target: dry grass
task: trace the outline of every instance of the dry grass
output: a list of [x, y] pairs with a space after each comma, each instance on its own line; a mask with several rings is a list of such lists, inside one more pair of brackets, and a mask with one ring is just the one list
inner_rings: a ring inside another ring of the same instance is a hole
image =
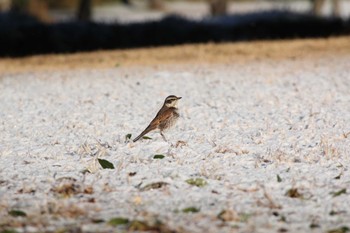
[[36, 71], [49, 71], [79, 69], [99, 69], [116, 67], [145, 66], [157, 67], [162, 65], [191, 64], [242, 64], [250, 62], [269, 59], [274, 60], [281, 60], [285, 59], [289, 60], [306, 59], [332, 55], [339, 56], [349, 54], [350, 50], [350, 37], [335, 37], [337, 38], [321, 39], [287, 40], [281, 41], [268, 41], [213, 44], [211, 43], [205, 44], [187, 45], [167, 47], [149, 48], [125, 50], [101, 51], [71, 54], [45, 55], [38, 55], [30, 57], [20, 58], [4, 58], [0, 59], [0, 75], [7, 74], [20, 73]]

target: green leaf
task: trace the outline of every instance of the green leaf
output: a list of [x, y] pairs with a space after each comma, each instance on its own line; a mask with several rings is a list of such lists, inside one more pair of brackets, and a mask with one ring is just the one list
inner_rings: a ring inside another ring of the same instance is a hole
[[12, 229], [6, 229], [2, 231], [0, 231], [0, 233], [18, 233], [16, 230]]
[[108, 224], [113, 226], [124, 225], [129, 223], [129, 219], [125, 218], [124, 218], [116, 217], [118, 218], [113, 218], [108, 221]]
[[345, 233], [350, 231], [349, 227], [345, 226], [342, 227], [334, 229], [328, 230], [327, 233]]
[[282, 178], [277, 174], [277, 182], [282, 182]]
[[152, 138], [147, 136], [143, 136], [142, 138], [147, 140], [151, 140]]
[[189, 208], [184, 208], [182, 211], [182, 212], [187, 213], [196, 213], [200, 211], [201, 210], [195, 207], [187, 207]]
[[186, 180], [186, 183], [199, 187], [205, 187], [203, 186], [207, 185], [207, 183], [204, 179], [200, 178], [194, 178], [196, 179], [191, 178], [191, 179]]
[[163, 159], [165, 156], [161, 154], [158, 154], [154, 155], [153, 159]]
[[110, 162], [106, 160], [102, 159], [98, 159], [99, 162], [103, 169], [114, 169], [114, 165]]
[[125, 135], [125, 139], [126, 141], [131, 139], [132, 135], [133, 134], [128, 133], [130, 134]]
[[346, 194], [346, 188], [345, 188], [343, 189], [342, 189], [336, 192], [335, 192], [330, 193], [333, 194], [333, 197], [340, 196], [342, 194]]
[[14, 217], [25, 217], [27, 216], [26, 213], [20, 210], [12, 210], [8, 212], [9, 214], [10, 215]]

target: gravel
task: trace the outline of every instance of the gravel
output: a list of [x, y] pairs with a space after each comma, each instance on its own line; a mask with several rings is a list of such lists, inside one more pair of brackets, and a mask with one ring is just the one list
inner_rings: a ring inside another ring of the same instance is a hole
[[[0, 77], [0, 230], [13, 229], [19, 232], [52, 232], [57, 230], [96, 232], [151, 230], [161, 232], [280, 232], [324, 232], [334, 229], [350, 227], [350, 175], [349, 171], [350, 121], [350, 56], [336, 57], [330, 56], [313, 60], [291, 60], [275, 61], [265, 60], [238, 65], [233, 64], [211, 65], [195, 64], [154, 67], [119, 67], [111, 69], [41, 72], [7, 75]], [[130, 133], [134, 137], [144, 129], [159, 109], [165, 97], [171, 94], [182, 96], [179, 105], [181, 116], [175, 128], [166, 133], [169, 142], [164, 142], [158, 132], [148, 133], [149, 139], [133, 143], [124, 136]], [[97, 159], [104, 159], [114, 164], [114, 169], [102, 169]], [[129, 223], [116, 226], [109, 222], [112, 218], [127, 218]], [[204, 179], [204, 186], [189, 185], [186, 179]], [[8, 214], [12, 210], [22, 210], [27, 216], [18, 217]], [[153, 159], [156, 154], [165, 155], [164, 159]], [[194, 212], [186, 213], [182, 210], [190, 207]]]

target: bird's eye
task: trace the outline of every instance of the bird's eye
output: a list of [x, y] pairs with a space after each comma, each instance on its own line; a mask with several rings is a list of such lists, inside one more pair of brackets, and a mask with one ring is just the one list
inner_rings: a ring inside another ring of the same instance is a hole
[[168, 100], [165, 102], [170, 104], [172, 101], [170, 100]]

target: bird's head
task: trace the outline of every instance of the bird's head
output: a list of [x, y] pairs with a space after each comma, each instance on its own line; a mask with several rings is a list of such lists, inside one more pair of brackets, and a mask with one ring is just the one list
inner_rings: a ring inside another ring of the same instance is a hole
[[167, 107], [176, 107], [177, 101], [183, 97], [178, 97], [174, 95], [171, 95], [169, 96], [165, 99], [164, 104]]

